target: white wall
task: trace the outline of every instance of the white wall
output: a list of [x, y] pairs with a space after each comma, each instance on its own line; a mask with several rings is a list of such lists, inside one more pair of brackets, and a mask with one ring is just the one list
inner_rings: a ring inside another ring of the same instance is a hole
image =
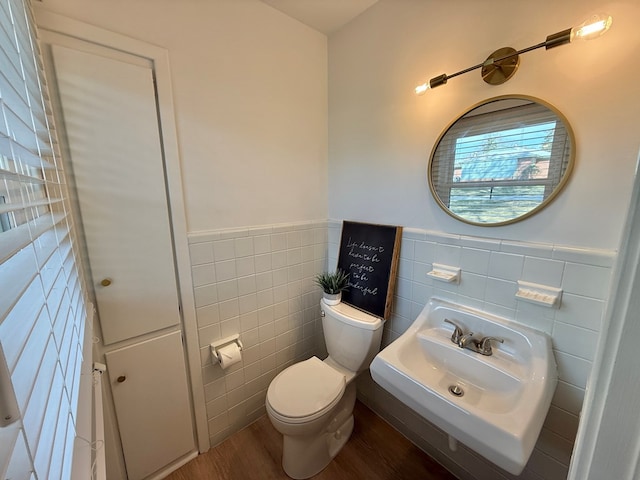
[[[190, 236], [194, 291], [203, 384], [193, 386], [196, 392], [204, 389], [210, 438], [214, 445], [263, 412], [266, 387], [275, 374], [295, 358], [308, 357], [315, 348], [317, 308], [310, 308], [312, 276], [326, 264], [327, 170], [327, 37], [256, 0], [183, 0], [86, 2], [79, 0], [43, 0], [43, 9], [167, 49], [169, 57], [188, 231]], [[211, 364], [208, 344], [223, 335], [240, 332], [247, 348], [243, 363], [226, 372]], [[197, 253], [212, 248], [217, 240], [238, 238], [238, 248], [228, 248], [208, 261]], [[321, 219], [321, 235], [313, 237], [312, 260], [307, 235], [317, 219]], [[116, 476], [116, 459], [109, 462], [110, 474]], [[262, 237], [252, 244], [257, 231], [270, 240], [266, 246]], [[278, 241], [287, 234], [286, 251]], [[180, 287], [191, 292], [191, 283]], [[275, 243], [271, 251], [271, 232]]]
[[[637, 113], [640, 109], [639, 65], [636, 59], [640, 46], [640, 33], [635, 24], [640, 15], [640, 4], [634, 1], [608, 2], [602, 0], [521, 2], [497, 0], [442, 2], [407, 0], [383, 0], [329, 39], [330, 142], [329, 147], [329, 217], [388, 223], [458, 234], [617, 250], [629, 201], [640, 139], [637, 133]], [[443, 129], [458, 115], [481, 100], [510, 93], [532, 95], [553, 104], [566, 116], [576, 135], [577, 149], [576, 165], [567, 187], [547, 209], [525, 221], [511, 226], [484, 228], [465, 225], [444, 213], [432, 199], [426, 179], [426, 167], [433, 145]], [[479, 70], [450, 80], [448, 84], [417, 98], [413, 93], [414, 86], [442, 73], [453, 73], [483, 61], [493, 51], [504, 46], [523, 48], [544, 41], [546, 36], [577, 24], [597, 11], [608, 11], [614, 18], [612, 29], [598, 40], [577, 43], [546, 51], [542, 49], [522, 55], [519, 71], [507, 84], [492, 87], [481, 80]]]
[[44, 7], [63, 15], [166, 48], [169, 52], [189, 232], [326, 218], [327, 166], [327, 41], [325, 36], [256, 0], [180, 0], [87, 2], [80, 0], [44, 0]]
[[[551, 335], [561, 380], [539, 441], [522, 478], [541, 480], [566, 478], [584, 393], [599, 338], [607, 302], [612, 262], [619, 247], [631, 194], [640, 139], [637, 133], [637, 113], [640, 109], [640, 87], [636, 81], [640, 68], [635, 60], [640, 46], [640, 33], [633, 23], [640, 13], [637, 2], [564, 1], [514, 2], [500, 0], [441, 2], [410, 0], [382, 0], [329, 39], [329, 217], [405, 226], [398, 285], [393, 315], [387, 327], [385, 342], [402, 333], [431, 294], [477, 306], [546, 331]], [[553, 104], [566, 116], [576, 135], [576, 166], [564, 191], [543, 212], [515, 225], [491, 228], [466, 225], [444, 213], [432, 199], [425, 175], [430, 152], [441, 131], [462, 112], [484, 99], [509, 93], [531, 95]], [[450, 80], [448, 84], [417, 98], [413, 93], [414, 86], [442, 73], [450, 74], [483, 61], [493, 51], [504, 46], [523, 48], [543, 41], [547, 36], [583, 21], [590, 13], [607, 11], [615, 18], [611, 31], [598, 40], [573, 44], [548, 51], [542, 49], [523, 55], [517, 75], [503, 86], [486, 85], [477, 71]], [[503, 472], [494, 470], [466, 448], [453, 455], [440, 431], [425, 423], [365, 377], [359, 384], [359, 396], [461, 478], [512, 478]], [[527, 276], [527, 263], [548, 265], [536, 271], [547, 278], [536, 282], [565, 288], [562, 308], [556, 311], [528, 307], [513, 300], [512, 282]], [[447, 289], [427, 281], [424, 274], [433, 261], [463, 267], [461, 285]], [[509, 257], [514, 277], [503, 276], [507, 270], [497, 266]], [[330, 228], [329, 263], [335, 262], [335, 247]], [[469, 266], [489, 268], [480, 272], [464, 267], [464, 262], [479, 258]], [[569, 251], [579, 246], [568, 258], [556, 257], [554, 251]], [[578, 280], [580, 292], [567, 285]], [[610, 258], [605, 266], [595, 258]], [[590, 277], [587, 272], [598, 273], [600, 280]]]
[[[298, 326], [268, 316], [268, 326], [251, 324], [254, 348], [245, 364], [223, 376], [210, 364], [206, 344], [231, 326], [243, 328], [239, 302], [252, 311], [287, 307], [287, 316], [300, 320], [298, 311], [291, 317], [283, 289], [246, 292], [247, 278], [265, 273], [256, 245], [258, 236], [288, 234], [328, 217], [396, 224], [414, 228], [420, 238], [407, 238], [403, 247], [404, 269], [396, 296], [397, 306], [387, 331], [387, 340], [403, 333], [415, 309], [430, 292], [421, 279], [407, 277], [406, 268], [428, 268], [429, 258], [416, 256], [416, 246], [430, 243], [427, 231], [466, 236], [467, 247], [488, 237], [507, 240], [535, 242], [515, 246], [525, 250], [496, 252], [539, 258], [539, 244], [586, 247], [590, 249], [562, 262], [589, 264], [581, 254], [610, 257], [618, 247], [631, 190], [638, 145], [636, 116], [640, 102], [636, 60], [640, 37], [632, 22], [640, 8], [629, 1], [601, 4], [593, 0], [563, 3], [459, 0], [453, 4], [423, 0], [384, 0], [329, 38], [329, 77], [327, 81], [327, 38], [255, 0], [179, 0], [87, 2], [80, 0], [43, 0], [46, 9], [164, 47], [169, 50], [178, 130], [196, 297], [206, 290], [212, 296], [198, 299], [198, 321], [211, 440], [216, 443], [258, 412], [268, 378], [298, 355], [295, 344], [303, 344], [303, 354], [313, 349], [303, 328], [314, 322], [302, 316], [302, 343]], [[455, 116], [482, 99], [511, 92], [535, 96], [555, 105], [574, 127], [578, 147], [577, 164], [566, 190], [546, 210], [522, 223], [500, 228], [482, 228], [463, 225], [442, 212], [431, 198], [426, 181], [426, 165], [434, 140]], [[614, 28], [598, 41], [533, 52], [523, 56], [520, 70], [508, 84], [493, 88], [483, 83], [476, 72], [451, 80], [449, 84], [422, 97], [412, 95], [414, 84], [444, 72], [451, 73], [483, 60], [492, 51], [503, 46], [526, 47], [572, 25], [594, 10], [608, 10], [614, 17]], [[565, 376], [562, 392], [569, 395], [554, 419], [569, 418], [568, 430], [573, 437], [591, 359], [584, 359], [587, 343], [582, 341], [573, 355], [565, 342], [560, 351], [575, 364], [588, 363], [577, 381]], [[287, 292], [311, 310], [312, 295], [306, 288], [313, 273], [303, 263], [317, 264], [298, 255], [296, 244], [287, 245], [287, 264], [272, 264], [283, 260], [281, 250], [272, 248], [269, 279], [282, 269], [296, 276], [301, 265], [304, 280], [286, 276], [296, 289]], [[585, 339], [601, 330], [594, 315], [589, 325], [575, 323], [580, 311], [543, 317], [547, 329], [579, 327]], [[219, 262], [233, 262], [235, 270], [218, 277], [215, 242], [234, 239], [233, 255]], [[538, 448], [544, 460], [551, 458], [555, 475], [565, 472], [573, 438], [560, 438], [560, 462]], [[238, 315], [227, 318], [207, 316], [229, 300], [238, 301]], [[252, 238], [253, 254], [235, 251], [237, 239], [246, 248], [244, 236]], [[558, 422], [547, 424], [547, 445], [553, 448]], [[464, 470], [478, 459], [457, 458], [452, 461]], [[460, 295], [500, 307], [510, 307], [458, 291]], [[450, 251], [451, 238], [440, 238], [441, 251]], [[606, 303], [600, 291], [593, 297], [603, 309]], [[540, 469], [529, 469], [531, 478], [541, 479]], [[202, 248], [210, 253], [205, 259], [193, 251]], [[489, 248], [479, 255], [490, 259], [494, 251]], [[485, 285], [499, 278], [485, 273]]]
[[592, 384], [587, 393], [569, 478], [579, 480], [608, 478], [625, 479], [637, 478], [640, 474], [640, 451], [639, 447], [640, 419], [637, 414], [637, 382], [630, 382], [640, 367], [640, 360], [637, 354], [637, 345], [640, 335], [638, 318], [640, 294], [639, 276], [640, 262], [640, 185], [636, 181], [625, 229], [624, 238], [617, 264], [616, 289], [612, 294], [609, 305], [607, 332], [601, 336], [600, 349], [595, 360]]

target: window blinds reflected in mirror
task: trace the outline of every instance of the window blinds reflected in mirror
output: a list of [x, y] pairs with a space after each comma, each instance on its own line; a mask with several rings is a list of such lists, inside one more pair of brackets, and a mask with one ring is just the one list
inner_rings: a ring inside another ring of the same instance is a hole
[[551, 106], [533, 98], [509, 96], [494, 98], [472, 108], [452, 123], [441, 135], [431, 155], [428, 170], [429, 185], [438, 204], [448, 213], [459, 220], [476, 225], [494, 226], [508, 224], [525, 218], [541, 210], [555, 197], [567, 180], [572, 167], [575, 149], [573, 134], [564, 117]]

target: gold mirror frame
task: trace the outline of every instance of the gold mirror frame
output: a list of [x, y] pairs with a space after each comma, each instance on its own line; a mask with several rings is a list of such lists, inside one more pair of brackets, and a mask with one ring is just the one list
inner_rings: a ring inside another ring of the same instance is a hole
[[[568, 181], [575, 162], [575, 137], [567, 120], [555, 107], [539, 99], [523, 95], [506, 95], [491, 98], [474, 105], [448, 125], [438, 138], [431, 153], [427, 169], [428, 183], [434, 199], [447, 214], [465, 223], [481, 226], [503, 226], [523, 220], [541, 211], [556, 197]], [[500, 136], [499, 132], [516, 132], [521, 145], [507, 135]], [[497, 174], [503, 176], [497, 179], [481, 176]], [[482, 215], [486, 218], [498, 218], [494, 221], [479, 220]], [[509, 218], [501, 212], [514, 211]], [[465, 152], [456, 160], [459, 150]]]

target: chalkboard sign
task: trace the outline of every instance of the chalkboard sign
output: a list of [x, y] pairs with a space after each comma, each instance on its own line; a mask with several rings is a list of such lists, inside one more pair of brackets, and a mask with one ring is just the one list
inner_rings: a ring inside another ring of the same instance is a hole
[[389, 319], [396, 278], [402, 228], [397, 226], [378, 225], [343, 221], [342, 232], [338, 258], [338, 268], [349, 274], [349, 288], [342, 293], [342, 301], [378, 317]]

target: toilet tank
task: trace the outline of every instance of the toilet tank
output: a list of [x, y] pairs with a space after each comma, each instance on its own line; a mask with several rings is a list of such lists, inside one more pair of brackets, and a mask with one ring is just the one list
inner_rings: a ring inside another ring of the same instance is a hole
[[326, 346], [330, 357], [336, 362], [348, 370], [357, 373], [369, 367], [371, 362], [380, 349], [384, 320], [357, 309], [344, 303], [332, 306], [327, 305], [321, 299], [322, 322]]

